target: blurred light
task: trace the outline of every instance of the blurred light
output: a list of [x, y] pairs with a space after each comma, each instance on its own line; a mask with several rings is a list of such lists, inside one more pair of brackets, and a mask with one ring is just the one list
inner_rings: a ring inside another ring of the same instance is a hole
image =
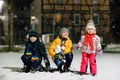
[[112, 26], [112, 28], [115, 28], [115, 26]]
[[0, 15], [2, 13], [4, 1], [2, 0], [0, 0]]
[[61, 14], [57, 13], [55, 16], [56, 22], [60, 22], [61, 18]]
[[31, 16], [31, 19], [34, 20], [37, 18], [35, 16]]

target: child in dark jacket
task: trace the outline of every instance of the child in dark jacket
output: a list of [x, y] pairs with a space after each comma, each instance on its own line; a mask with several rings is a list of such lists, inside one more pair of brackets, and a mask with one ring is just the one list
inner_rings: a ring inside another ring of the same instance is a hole
[[50, 63], [47, 56], [46, 51], [45, 45], [44, 45], [42, 41], [39, 40], [39, 36], [37, 32], [38, 31], [32, 30], [29, 32], [29, 37], [27, 42], [26, 45], [25, 49], [24, 54], [21, 58], [24, 64], [23, 72], [28, 72], [32, 69], [36, 71], [40, 71], [43, 70], [43, 67], [41, 63], [42, 62], [42, 58], [44, 58], [44, 60], [46, 68], [45, 70], [49, 70], [50, 66]]

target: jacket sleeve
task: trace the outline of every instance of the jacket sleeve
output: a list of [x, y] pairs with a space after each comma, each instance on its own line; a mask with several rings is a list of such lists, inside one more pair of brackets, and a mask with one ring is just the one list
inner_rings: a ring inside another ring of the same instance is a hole
[[39, 46], [41, 54], [42, 53], [46, 53], [46, 48], [43, 42], [40, 42]]
[[52, 58], [54, 57], [55, 53], [56, 44], [54, 40], [50, 45], [50, 48], [49, 46], [48, 51]]
[[69, 39], [68, 39], [65, 44], [64, 54], [66, 54], [70, 52], [72, 52], [73, 48], [72, 41]]
[[103, 53], [100, 41], [100, 39], [97, 35], [96, 37], [96, 51], [98, 54], [102, 54]]
[[82, 36], [80, 41], [79, 41], [77, 45], [77, 49], [80, 49], [81, 50], [83, 45], [84, 39], [85, 36]]
[[31, 46], [32, 45], [27, 42], [25, 48], [24, 54], [27, 55], [32, 55]]
[[40, 42], [39, 45], [39, 50], [41, 54], [43, 57], [47, 57], [46, 48], [43, 42]]

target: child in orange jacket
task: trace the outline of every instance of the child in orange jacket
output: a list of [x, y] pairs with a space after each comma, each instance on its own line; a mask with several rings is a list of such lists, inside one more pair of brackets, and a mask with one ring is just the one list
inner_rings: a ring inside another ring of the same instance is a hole
[[64, 72], [69, 71], [69, 68], [73, 59], [73, 55], [72, 50], [73, 48], [71, 39], [69, 37], [69, 30], [67, 28], [63, 27], [64, 28], [61, 28], [59, 32], [59, 36], [52, 42], [48, 50], [50, 55], [51, 55], [52, 58], [58, 69], [58, 71], [62, 72], [66, 71]]

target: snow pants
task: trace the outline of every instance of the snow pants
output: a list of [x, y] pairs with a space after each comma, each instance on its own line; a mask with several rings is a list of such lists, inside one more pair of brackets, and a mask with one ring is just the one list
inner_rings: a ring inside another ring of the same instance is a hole
[[97, 73], [97, 69], [96, 60], [96, 54], [94, 53], [89, 54], [87, 53], [82, 52], [82, 59], [80, 68], [80, 72], [86, 73], [87, 71], [88, 63], [89, 61], [90, 67], [90, 73], [95, 74]]
[[[65, 62], [67, 63], [65, 63], [67, 68], [69, 68], [73, 59], [73, 53], [69, 53], [65, 55]], [[64, 63], [62, 59], [57, 58], [56, 57], [54, 61], [58, 68], [58, 69], [61, 68]]]

